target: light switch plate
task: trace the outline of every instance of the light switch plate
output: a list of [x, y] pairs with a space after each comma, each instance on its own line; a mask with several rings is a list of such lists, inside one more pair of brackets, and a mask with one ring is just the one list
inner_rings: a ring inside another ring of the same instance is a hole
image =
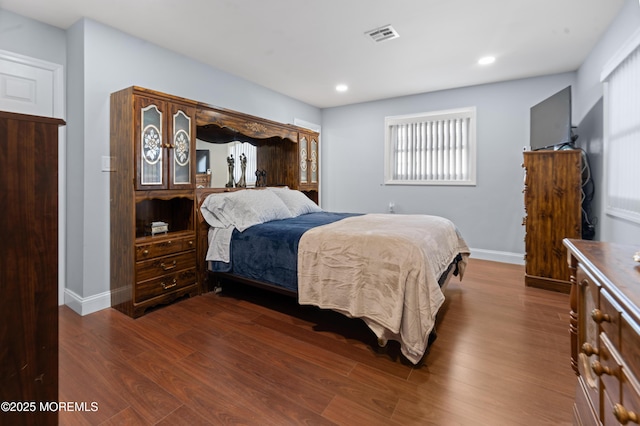
[[101, 170], [104, 172], [109, 172], [113, 171], [111, 163], [112, 163], [112, 161], [113, 157], [107, 156], [102, 156], [102, 165]]

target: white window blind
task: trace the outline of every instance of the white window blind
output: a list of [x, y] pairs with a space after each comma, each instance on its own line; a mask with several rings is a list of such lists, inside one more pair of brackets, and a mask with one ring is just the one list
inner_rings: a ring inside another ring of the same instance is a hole
[[246, 142], [235, 142], [228, 145], [228, 155], [234, 157], [234, 181], [237, 182], [240, 180], [242, 171], [241, 162], [241, 154], [245, 155], [247, 160], [246, 163], [246, 170], [245, 177], [247, 186], [254, 186], [256, 182], [256, 177], [255, 173], [257, 169], [257, 152], [256, 147]]
[[636, 33], [621, 49], [611, 62], [606, 66], [602, 76], [605, 83], [605, 140], [604, 149], [606, 192], [606, 212], [612, 215], [640, 223], [640, 63], [640, 33]]
[[460, 109], [425, 113], [413, 115], [385, 117], [385, 184], [458, 185], [475, 185], [475, 107]]

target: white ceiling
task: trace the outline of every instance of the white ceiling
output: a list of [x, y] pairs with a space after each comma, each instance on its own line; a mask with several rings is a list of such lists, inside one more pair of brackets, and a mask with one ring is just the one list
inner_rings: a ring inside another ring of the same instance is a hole
[[[438, 90], [577, 70], [620, 9], [625, 0], [234, 0], [0, 0], [1, 8], [65, 29], [82, 17], [87, 17], [310, 104], [322, 108]], [[367, 31], [390, 23], [399, 34], [400, 38], [375, 44], [363, 34]], [[494, 55], [497, 61], [489, 66], [479, 66], [476, 60], [485, 55]], [[340, 83], [348, 84], [349, 90], [343, 93], [335, 92], [335, 86]]]

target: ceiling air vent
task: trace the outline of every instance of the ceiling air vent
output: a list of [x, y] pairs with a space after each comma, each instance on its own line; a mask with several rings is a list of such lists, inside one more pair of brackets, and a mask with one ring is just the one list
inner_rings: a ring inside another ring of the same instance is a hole
[[372, 41], [376, 42], [382, 42], [388, 40], [394, 39], [399, 37], [399, 35], [395, 29], [390, 25], [385, 25], [387, 26], [380, 27], [370, 31], [364, 32]]

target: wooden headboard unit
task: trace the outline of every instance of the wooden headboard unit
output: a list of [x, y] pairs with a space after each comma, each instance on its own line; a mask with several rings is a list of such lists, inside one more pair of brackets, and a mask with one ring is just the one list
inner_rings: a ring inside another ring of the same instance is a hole
[[[300, 186], [299, 167], [299, 148], [298, 143], [302, 135], [319, 137], [315, 132], [289, 124], [284, 124], [230, 110], [223, 109], [200, 103], [197, 107], [196, 118], [197, 138], [210, 143], [225, 143], [233, 141], [249, 142], [257, 148], [257, 170], [267, 170], [266, 186], [285, 186], [301, 190], [316, 203], [318, 202], [317, 188], [311, 191]], [[209, 226], [204, 219], [200, 210], [202, 203], [209, 194], [234, 191], [242, 188], [195, 188], [196, 206], [196, 237], [197, 273], [202, 292], [212, 291], [208, 278], [206, 256]]]
[[197, 117], [196, 122], [198, 139], [213, 143], [225, 143], [233, 141], [247, 142], [256, 146], [257, 154], [257, 170], [267, 170], [266, 182], [267, 186], [287, 186], [297, 190], [298, 182], [298, 140], [300, 132], [309, 131], [296, 126], [279, 123], [237, 112], [201, 105], [197, 110]]

